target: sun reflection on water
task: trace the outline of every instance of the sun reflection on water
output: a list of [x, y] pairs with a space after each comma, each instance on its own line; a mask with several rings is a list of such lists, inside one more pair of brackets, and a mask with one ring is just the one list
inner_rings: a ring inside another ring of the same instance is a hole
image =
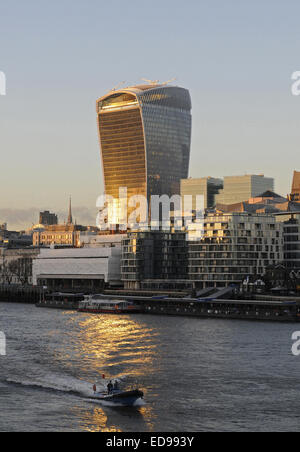
[[81, 411], [79, 408], [75, 409], [77, 417], [81, 418], [80, 430], [88, 432], [99, 432], [116, 433], [125, 431], [124, 425], [132, 422], [136, 430], [141, 432], [154, 431], [154, 426], [152, 408], [146, 406], [137, 410], [133, 409], [120, 408], [108, 409], [100, 407], [97, 407], [92, 410], [87, 410]]
[[155, 340], [157, 333], [150, 328], [141, 321], [136, 321], [134, 317], [106, 315], [99, 316], [85, 315], [79, 323], [81, 332], [77, 352], [82, 356], [85, 363], [91, 360], [98, 371], [109, 371], [114, 378], [120, 376], [119, 371], [123, 372], [123, 368], [119, 370], [118, 374], [111, 372], [114, 367], [117, 370], [122, 367], [126, 367], [126, 375], [137, 377], [153, 370], [153, 364], [156, 353], [157, 345]]
[[[124, 388], [129, 389], [136, 385], [144, 392], [147, 400], [147, 387], [144, 387], [143, 378], [157, 372], [158, 358], [158, 332], [146, 324], [140, 316], [124, 316], [79, 314], [75, 317], [70, 317], [69, 322], [73, 323], [75, 334], [73, 338], [74, 344], [72, 355], [76, 362], [80, 362], [80, 377], [91, 382], [98, 377], [98, 383], [102, 384], [100, 376], [104, 373], [107, 378], [117, 378], [121, 380]], [[117, 432], [126, 431], [126, 427], [132, 418], [140, 431], [150, 431], [154, 429], [154, 416], [152, 406], [147, 403], [139, 408], [125, 409], [110, 408], [102, 406], [93, 407], [80, 413], [82, 421], [82, 429], [86, 431]]]

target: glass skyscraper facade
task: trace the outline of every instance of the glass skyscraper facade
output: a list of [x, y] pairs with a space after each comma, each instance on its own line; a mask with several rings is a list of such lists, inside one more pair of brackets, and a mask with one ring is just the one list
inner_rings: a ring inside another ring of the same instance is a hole
[[97, 112], [100, 142], [106, 195], [112, 195], [116, 200], [119, 196], [119, 187], [127, 187], [128, 198], [134, 195], [143, 195], [149, 200], [151, 195], [166, 195], [180, 194], [180, 180], [188, 177], [190, 156], [191, 132], [191, 99], [188, 90], [182, 88], [163, 85], [142, 85], [111, 92], [97, 101]]

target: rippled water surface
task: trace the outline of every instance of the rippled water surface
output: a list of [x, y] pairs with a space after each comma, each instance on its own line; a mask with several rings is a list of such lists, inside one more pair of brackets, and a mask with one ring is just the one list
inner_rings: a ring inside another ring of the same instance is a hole
[[[0, 356], [0, 431], [91, 431], [114, 432], [242, 431], [292, 431], [300, 429], [300, 359], [291, 355], [291, 336], [294, 331], [300, 330], [300, 325], [235, 321], [135, 315], [130, 316], [94, 315], [44, 309], [24, 305], [0, 303], [0, 331], [4, 331], [7, 337], [7, 357]], [[109, 377], [120, 379], [125, 387], [131, 388], [136, 382], [145, 393], [145, 405], [132, 409], [107, 407], [90, 399], [93, 384], [104, 373]]]

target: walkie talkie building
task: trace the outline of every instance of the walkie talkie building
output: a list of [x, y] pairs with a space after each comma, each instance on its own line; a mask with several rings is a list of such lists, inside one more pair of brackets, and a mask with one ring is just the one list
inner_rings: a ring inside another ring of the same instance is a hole
[[151, 195], [166, 195], [180, 194], [180, 180], [188, 177], [190, 155], [191, 133], [191, 99], [188, 90], [182, 88], [155, 84], [131, 87], [109, 93], [97, 101], [97, 111], [100, 141], [106, 194], [118, 199], [120, 187], [127, 187], [128, 198], [134, 195], [144, 195], [149, 200]]

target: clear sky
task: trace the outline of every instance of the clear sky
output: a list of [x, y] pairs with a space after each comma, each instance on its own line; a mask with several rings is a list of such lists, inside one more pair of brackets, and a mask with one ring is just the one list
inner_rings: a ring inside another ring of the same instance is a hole
[[21, 227], [36, 221], [39, 209], [50, 209], [64, 213], [67, 209], [69, 194], [73, 196], [75, 214], [82, 223], [93, 222], [96, 199], [103, 186], [96, 123], [95, 100], [124, 80], [128, 85], [138, 83], [142, 77], [163, 81], [176, 77], [176, 84], [190, 89], [193, 103], [193, 130], [191, 176], [215, 176], [263, 173], [276, 179], [276, 190], [282, 194], [289, 193], [293, 169], [300, 169], [299, 155], [300, 133], [300, 97], [291, 96], [291, 73], [300, 69], [300, 2], [296, 0], [151, 0], [85, 0], [0, 0], [0, 70], [7, 74], [7, 95], [0, 97], [1, 198], [0, 203], [0, 222], [9, 220], [9, 227]]

